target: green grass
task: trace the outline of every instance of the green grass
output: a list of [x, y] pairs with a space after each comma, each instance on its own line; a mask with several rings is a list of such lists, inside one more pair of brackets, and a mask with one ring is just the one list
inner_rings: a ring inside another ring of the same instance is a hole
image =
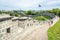
[[50, 18], [49, 16], [37, 16], [32, 19], [35, 19], [39, 21], [51, 19]]
[[50, 28], [48, 30], [48, 40], [60, 40], [60, 18], [59, 21], [54, 25]]

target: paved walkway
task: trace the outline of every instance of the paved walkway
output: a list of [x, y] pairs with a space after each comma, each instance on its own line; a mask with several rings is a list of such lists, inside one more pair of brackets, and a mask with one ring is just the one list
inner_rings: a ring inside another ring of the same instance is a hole
[[46, 26], [42, 27], [36, 29], [29, 34], [24, 38], [21, 40], [48, 40], [47, 36], [45, 35], [47, 35], [47, 31], [48, 27]]
[[[17, 40], [48, 40], [47, 32], [48, 28], [55, 24], [57, 22], [59, 18], [57, 17], [49, 21], [43, 22], [41, 23], [43, 24], [40, 24], [37, 26], [36, 27], [34, 26], [26, 29], [22, 32], [17, 35], [19, 36]], [[51, 24], [51, 21], [53, 21], [53, 24]]]
[[21, 40], [48, 40], [47, 33], [48, 28], [53, 25], [57, 22], [57, 18], [56, 21], [51, 25], [46, 24], [46, 23], [42, 25], [43, 26], [34, 30], [29, 34], [28, 34]]

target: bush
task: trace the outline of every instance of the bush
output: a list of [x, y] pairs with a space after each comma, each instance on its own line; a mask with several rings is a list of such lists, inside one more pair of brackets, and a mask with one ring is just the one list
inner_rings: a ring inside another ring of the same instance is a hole
[[10, 13], [10, 16], [14, 16], [14, 14], [12, 13]]
[[14, 15], [17, 17], [19, 17], [19, 15], [17, 14]]

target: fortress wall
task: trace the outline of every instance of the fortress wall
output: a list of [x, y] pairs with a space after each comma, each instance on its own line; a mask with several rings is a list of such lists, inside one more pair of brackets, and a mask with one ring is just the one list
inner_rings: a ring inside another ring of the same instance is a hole
[[[0, 22], [0, 40], [20, 40], [25, 37], [27, 34], [31, 33], [34, 30], [37, 28], [43, 27], [43, 24], [51, 26], [51, 24], [54, 24], [55, 22], [57, 22], [58, 19], [60, 19], [56, 16], [52, 19], [47, 21], [37, 21], [37, 20], [33, 20], [33, 19], [24, 19], [24, 20], [22, 20], [20, 19], [20, 20], [14, 19], [12, 20], [12, 19], [7, 20]], [[18, 30], [24, 29], [20, 32]], [[20, 28], [22, 28], [20, 29]], [[53, 22], [52, 21], [53, 21]]]
[[7, 21], [0, 22], [1, 23], [0, 26], [0, 32], [1, 30], [0, 35], [0, 40], [7, 40], [8, 39], [7, 34], [8, 36], [7, 32], [7, 28], [10, 28], [11, 25], [10, 25], [12, 21], [10, 20], [5, 20]]
[[[23, 30], [25, 30], [21, 36], [19, 36], [21, 37], [17, 39], [21, 40], [24, 39], [26, 35], [27, 35], [37, 28], [39, 28], [45, 26], [43, 25], [48, 26], [48, 28], [55, 24], [57, 21], [58, 19], [59, 21], [59, 17], [55, 16], [53, 19], [46, 21], [41, 21], [39, 22], [35, 20], [33, 20], [32, 24], [34, 25], [27, 28]], [[53, 23], [50, 22], [53, 21]], [[29, 22], [29, 21], [28, 20], [28, 22]], [[25, 32], [26, 32], [26, 33], [25, 34]], [[24, 34], [24, 35], [23, 36], [23, 34]]]

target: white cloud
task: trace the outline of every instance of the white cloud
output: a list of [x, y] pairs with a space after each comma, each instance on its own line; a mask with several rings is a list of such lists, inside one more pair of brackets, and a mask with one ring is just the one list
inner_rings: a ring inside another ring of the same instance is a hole
[[[5, 5], [7, 4], [12, 6], [16, 6], [16, 7], [29, 7], [34, 5], [37, 4], [42, 1], [37, 1], [37, 0], [5, 0], [5, 1], [2, 0], [2, 4], [3, 4]], [[5, 4], [4, 4], [5, 3]]]
[[[6, 9], [4, 8], [8, 9], [12, 8], [12, 9], [16, 8], [14, 9], [21, 9], [19, 8], [26, 9], [39, 9], [38, 6], [40, 4], [43, 6], [41, 8], [43, 9], [44, 8], [48, 9], [46, 8], [50, 8], [51, 7], [49, 6], [54, 7], [52, 6], [60, 3], [60, 0], [0, 0], [0, 10], [1, 8]], [[3, 6], [3, 7], [2, 8], [2, 6]]]
[[53, 5], [51, 6], [58, 4], [60, 4], [60, 0], [56, 0], [48, 2], [47, 1], [47, 5]]

